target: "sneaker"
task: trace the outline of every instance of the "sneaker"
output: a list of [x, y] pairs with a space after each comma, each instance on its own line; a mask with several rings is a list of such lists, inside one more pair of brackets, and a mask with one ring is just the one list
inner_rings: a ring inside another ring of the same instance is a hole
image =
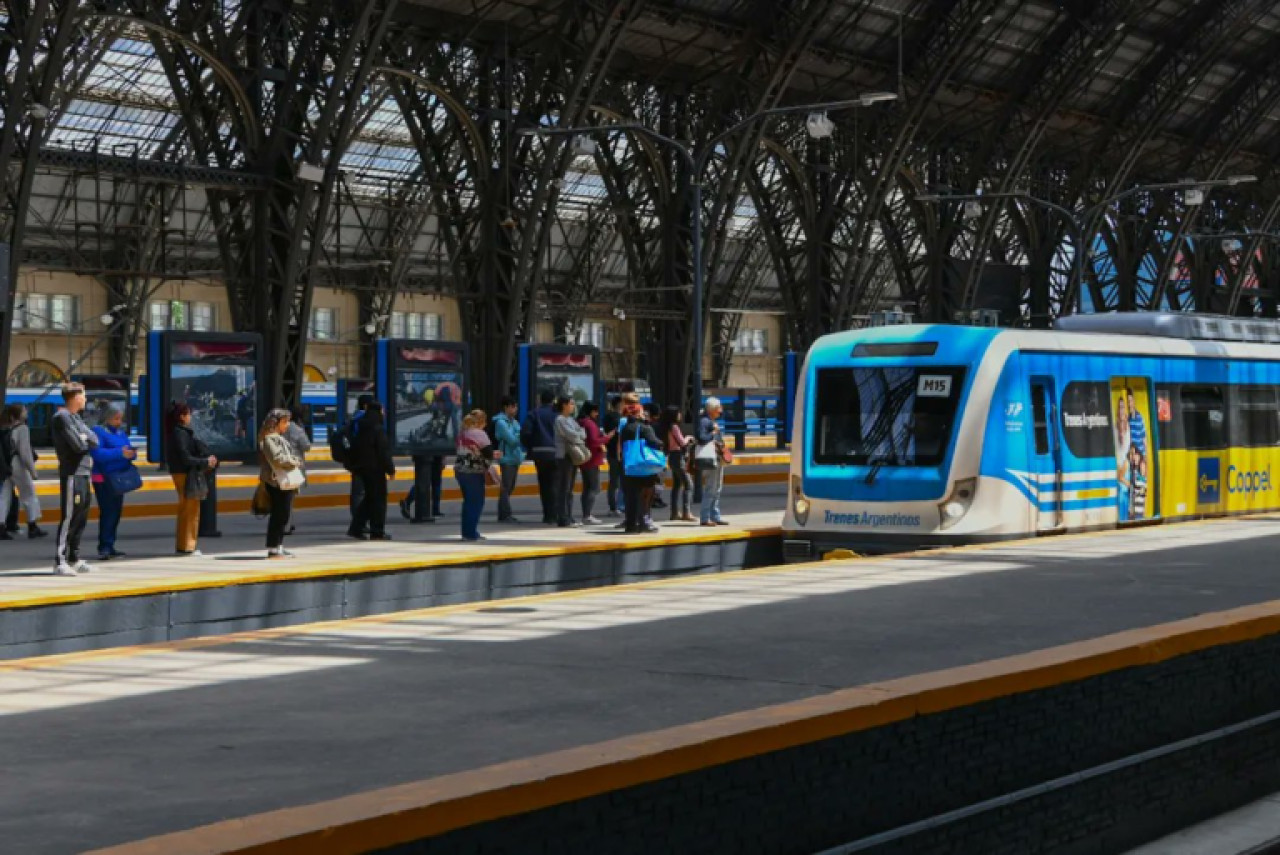
[[123, 558], [128, 557], [126, 553], [112, 549], [109, 553], [110, 558], [115, 559]]
[[97, 559], [101, 562], [107, 562], [111, 560], [112, 556], [110, 552], [98, 552]]
[[77, 576], [77, 570], [71, 565], [64, 563], [60, 563], [54, 567], [54, 574], [64, 576]]
[[407, 499], [403, 499], [398, 502], [402, 517], [406, 520], [411, 520], [411, 515]]
[[594, 516], [589, 516], [582, 520], [582, 524], [587, 525], [597, 525], [602, 524], [602, 520], [598, 518]]
[[651, 524], [646, 524], [642, 529], [643, 532], [648, 533], [657, 533], [661, 530], [658, 526]]
[[655, 498], [650, 505], [654, 508], [662, 509], [667, 507], [667, 503], [663, 500], [659, 498]]
[[719, 519], [714, 521], [717, 526], [729, 526], [730, 523], [721, 519]]
[[74, 572], [82, 574], [91, 572], [93, 568], [86, 561], [80, 560], [73, 565]]
[[349, 538], [360, 541], [366, 541], [370, 539], [370, 535], [358, 532], [348, 532], [347, 535]]
[[280, 547], [279, 549], [272, 549], [268, 550], [268, 559], [281, 559], [294, 557], [293, 553]]
[[10, 534], [8, 530], [0, 530], [0, 541], [8, 541], [16, 539]]
[[203, 557], [203, 553], [197, 549], [196, 550], [186, 551], [178, 550], [175, 554], [181, 557]]
[[473, 538], [463, 537], [462, 540], [466, 542], [482, 542], [488, 539], [482, 535], [479, 535]]
[[504, 524], [519, 524], [520, 520], [513, 516], [509, 516], [511, 517], [500, 518], [496, 521], [499, 523]]
[[369, 540], [374, 541], [390, 541], [394, 539], [391, 535], [384, 533], [379, 534], [373, 534], [368, 537]]
[[[40, 528], [38, 525], [30, 524], [28, 527], [28, 538], [33, 539], [42, 538], [48, 536], [48, 532]], [[15, 529], [10, 530], [16, 533], [19, 529]]]
[[622, 517], [622, 513], [615, 509], [612, 509], [607, 512], [607, 517], [612, 518], [618, 518]]

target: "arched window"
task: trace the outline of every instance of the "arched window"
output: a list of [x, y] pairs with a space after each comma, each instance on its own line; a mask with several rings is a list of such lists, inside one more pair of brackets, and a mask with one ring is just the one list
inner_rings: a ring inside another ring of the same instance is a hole
[[60, 368], [47, 360], [39, 359], [32, 359], [20, 364], [10, 372], [7, 381], [8, 388], [40, 388], [65, 382], [66, 376]]

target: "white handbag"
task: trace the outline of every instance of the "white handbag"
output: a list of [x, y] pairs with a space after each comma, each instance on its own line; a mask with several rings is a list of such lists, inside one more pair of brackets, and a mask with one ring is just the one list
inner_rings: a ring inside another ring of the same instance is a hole
[[297, 468], [292, 470], [276, 470], [275, 475], [276, 484], [279, 489], [287, 491], [295, 491], [305, 484], [306, 480], [305, 476], [301, 468]]
[[704, 464], [709, 467], [715, 467], [719, 465], [719, 460], [716, 443], [712, 442], [699, 446], [695, 455], [695, 461], [700, 464]]

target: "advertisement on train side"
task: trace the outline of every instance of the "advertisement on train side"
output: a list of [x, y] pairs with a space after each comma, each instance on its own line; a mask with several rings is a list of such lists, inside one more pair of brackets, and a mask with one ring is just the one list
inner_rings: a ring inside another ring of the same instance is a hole
[[1141, 378], [1112, 378], [1110, 400], [1115, 449], [1118, 519], [1121, 523], [1154, 518], [1157, 514], [1153, 489], [1156, 460], [1152, 445], [1152, 403], [1147, 381]]

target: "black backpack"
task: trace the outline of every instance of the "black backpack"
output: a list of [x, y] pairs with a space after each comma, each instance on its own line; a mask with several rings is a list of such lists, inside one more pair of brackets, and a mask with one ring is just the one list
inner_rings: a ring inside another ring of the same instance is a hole
[[333, 461], [345, 467], [350, 465], [353, 442], [352, 432], [353, 420], [349, 422], [340, 428], [331, 429], [328, 436], [331, 456]]
[[13, 467], [12, 462], [15, 453], [12, 442], [12, 427], [0, 428], [0, 483], [7, 480], [13, 476]]

